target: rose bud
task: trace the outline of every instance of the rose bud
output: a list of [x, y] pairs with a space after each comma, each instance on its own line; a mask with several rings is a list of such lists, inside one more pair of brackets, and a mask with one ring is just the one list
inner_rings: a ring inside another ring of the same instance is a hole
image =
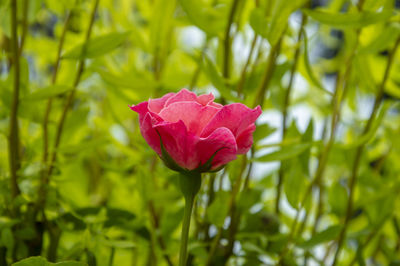
[[130, 107], [134, 111], [139, 114], [140, 131], [146, 141], [156, 152], [169, 168], [178, 171], [191, 171], [202, 172], [215, 171], [220, 169], [229, 162], [235, 159], [238, 154], [246, 154], [253, 144], [253, 133], [255, 129], [255, 122], [262, 112], [259, 106], [252, 109], [240, 103], [233, 103], [224, 106], [213, 102], [214, 98], [213, 94], [198, 95], [183, 88], [179, 93], [169, 93], [160, 98], [152, 99]]

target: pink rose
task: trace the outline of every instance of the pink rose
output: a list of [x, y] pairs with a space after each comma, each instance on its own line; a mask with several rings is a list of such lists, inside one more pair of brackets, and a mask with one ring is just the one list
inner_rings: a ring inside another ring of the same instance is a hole
[[160, 138], [167, 153], [178, 166], [187, 170], [193, 170], [205, 164], [213, 156], [210, 170], [214, 170], [235, 159], [237, 154], [246, 154], [254, 142], [252, 135], [255, 129], [255, 122], [262, 112], [258, 105], [254, 110], [240, 103], [235, 103], [224, 106], [213, 102], [214, 98], [212, 93], [199, 96], [183, 88], [179, 93], [169, 93], [158, 99], [150, 99], [130, 108], [139, 114], [140, 129], [144, 138], [150, 146], [165, 161], [160, 143]]

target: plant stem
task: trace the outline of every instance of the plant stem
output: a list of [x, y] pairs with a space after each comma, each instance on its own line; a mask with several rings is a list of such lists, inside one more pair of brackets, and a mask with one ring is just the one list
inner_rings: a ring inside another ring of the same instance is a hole
[[[359, 167], [361, 161], [361, 157], [367, 143], [363, 143], [357, 148], [355, 157], [352, 169], [352, 172], [349, 183], [349, 197], [346, 209], [346, 214], [344, 222], [343, 227], [339, 235], [337, 242], [337, 248], [332, 265], [336, 265], [341, 251], [346, 234], [348, 225], [353, 211], [354, 195], [355, 183], [356, 185], [358, 175]], [[386, 83], [389, 77], [395, 54], [400, 42], [400, 38], [398, 38], [395, 43], [395, 44], [388, 57], [387, 63], [383, 78], [376, 95], [372, 111], [363, 131], [363, 135], [368, 133], [377, 114], [377, 112], [382, 102]]]
[[231, 50], [231, 40], [230, 33], [232, 25], [236, 11], [239, 1], [240, 0], [233, 0], [232, 6], [230, 11], [228, 20], [225, 33], [224, 44], [224, 55], [223, 74], [224, 78], [229, 78], [230, 76]]
[[[83, 50], [82, 48], [82, 56], [80, 59], [76, 76], [73, 85], [73, 89], [68, 96], [67, 100], [62, 113], [61, 117], [57, 126], [55, 141], [53, 150], [48, 171], [47, 175], [50, 177], [54, 168], [54, 164], [57, 158], [57, 149], [59, 146], [61, 139], [63, 129], [65, 120], [69, 109], [72, 104], [77, 87], [79, 83], [85, 67], [85, 59], [84, 55], [86, 46], [85, 45]], [[99, 0], [95, 0], [93, 7], [91, 12], [89, 25], [86, 33], [85, 40], [86, 44], [90, 38], [92, 31], [93, 26], [96, 12], [99, 4]]]
[[253, 39], [248, 57], [244, 66], [241, 73], [240, 79], [237, 86], [237, 92], [239, 97], [245, 95], [241, 95], [243, 94], [243, 88], [246, 78], [246, 73], [251, 61], [251, 59], [255, 50], [256, 45], [259, 39], [259, 37], [256, 33]]
[[[239, 194], [240, 188], [242, 184], [243, 174], [246, 168], [247, 162], [247, 157], [243, 155], [243, 158], [238, 176], [234, 185], [233, 186], [231, 194], [229, 200], [229, 209], [230, 224], [228, 230], [228, 242], [224, 256], [226, 262], [232, 254], [235, 237], [239, 223], [240, 213], [237, 209], [236, 205], [237, 195]], [[218, 247], [219, 242], [221, 238], [224, 229], [221, 226], [218, 230], [217, 234], [213, 240], [210, 250], [207, 257], [207, 261], [206, 265], [212, 265], [213, 261], [212, 260]]]
[[22, 31], [19, 48], [19, 56], [21, 56], [25, 42], [26, 36], [28, 29], [28, 16], [29, 2], [28, 0], [24, 0], [23, 3], [23, 14], [22, 27]]
[[[60, 65], [61, 58], [61, 54], [65, 39], [66, 34], [70, 20], [71, 15], [71, 11], [67, 11], [66, 17], [58, 46], [55, 64], [54, 65], [54, 69], [52, 77], [51, 84], [55, 84], [57, 79], [58, 70]], [[43, 156], [42, 161], [45, 166], [47, 165], [48, 155], [48, 126], [49, 118], [52, 106], [52, 100], [54, 99], [50, 98], [47, 103], [42, 126], [43, 132]], [[42, 173], [40, 186], [38, 196], [39, 198], [37, 203], [38, 207], [44, 206], [45, 204], [47, 189], [46, 189], [49, 182], [49, 177], [48, 173], [45, 168]]]
[[14, 76], [13, 83], [13, 94], [11, 110], [10, 116], [9, 133], [9, 159], [11, 178], [10, 177], [11, 195], [12, 199], [16, 198], [20, 192], [18, 185], [18, 171], [20, 167], [20, 160], [19, 151], [20, 151], [18, 120], [19, 93], [20, 87], [20, 75], [19, 52], [18, 44], [17, 25], [17, 0], [11, 0], [11, 28], [12, 50], [12, 59], [14, 66], [13, 72]]
[[194, 195], [191, 197], [185, 197], [185, 204], [183, 222], [181, 237], [181, 242], [179, 260], [179, 264], [180, 266], [184, 266], [186, 265], [187, 253], [187, 249], [189, 232], [191, 216], [191, 214], [194, 202]]
[[[160, 228], [160, 222], [159, 217], [156, 211], [154, 204], [152, 200], [149, 200], [148, 202], [149, 210], [153, 220], [153, 225], [155, 230], [158, 231]], [[164, 239], [161, 234], [156, 235], [156, 239], [160, 247], [163, 252], [163, 256], [166, 262], [169, 266], [172, 266], [173, 264], [170, 258], [166, 252], [166, 245]]]
[[275, 67], [275, 65], [276, 59], [279, 54], [280, 51], [282, 38], [283, 34], [282, 35], [277, 43], [271, 48], [267, 61], [267, 66], [266, 66], [263, 78], [259, 88], [258, 87], [258, 92], [253, 104], [253, 106], [257, 106], [258, 105], [263, 106], [264, 102], [265, 95], [268, 89], [268, 86], [272, 78]]
[[[308, 187], [306, 191], [298, 209], [289, 234], [289, 238], [288, 242], [290, 242], [295, 233], [296, 226], [299, 218], [299, 215], [307, 200], [311, 193], [314, 186], [320, 187], [332, 146], [334, 144], [337, 126], [340, 120], [341, 112], [341, 107], [347, 94], [347, 86], [346, 82], [350, 75], [352, 65], [351, 63], [354, 57], [359, 43], [358, 38], [360, 32], [358, 29], [357, 34], [357, 40], [350, 54], [345, 63], [346, 67], [344, 73], [338, 72], [336, 80], [335, 88], [331, 103], [333, 110], [331, 121], [330, 132], [329, 138], [322, 152], [318, 161], [318, 164], [313, 180]], [[314, 222], [314, 226], [321, 217], [317, 215]], [[322, 201], [322, 194], [318, 196]], [[285, 248], [283, 254], [287, 251]]]
[[206, 40], [201, 50], [200, 56], [199, 56], [197, 65], [190, 82], [189, 86], [189, 90], [192, 91], [196, 85], [200, 76], [202, 67], [201, 69], [203, 55], [205, 52], [207, 48], [208, 42], [208, 40]]
[[192, 209], [193, 209], [194, 200], [200, 188], [201, 184], [201, 173], [180, 173], [179, 180], [181, 191], [184, 196], [185, 200], [185, 205], [184, 212], [182, 229], [181, 234], [181, 243], [179, 257], [179, 266], [186, 266], [187, 256], [187, 250], [189, 234], [190, 225]]
[[[282, 131], [282, 140], [284, 140], [286, 136], [287, 128], [287, 121], [288, 111], [290, 103], [290, 97], [295, 77], [298, 61], [300, 54], [300, 44], [303, 32], [304, 25], [306, 24], [307, 18], [303, 14], [300, 27], [297, 38], [297, 46], [295, 50], [293, 64], [291, 69], [289, 81], [287, 89], [285, 94], [283, 108]], [[278, 214], [280, 213], [280, 203], [281, 193], [284, 176], [284, 169], [282, 161], [278, 173], [278, 182], [276, 194], [277, 196], [275, 203], [275, 213]]]

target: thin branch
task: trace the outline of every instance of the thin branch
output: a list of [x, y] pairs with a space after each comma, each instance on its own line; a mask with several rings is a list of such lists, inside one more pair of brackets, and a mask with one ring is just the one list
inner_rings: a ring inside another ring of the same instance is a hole
[[[60, 143], [64, 125], [66, 117], [75, 95], [77, 87], [79, 83], [85, 67], [85, 59], [84, 55], [86, 46], [82, 50], [82, 56], [78, 64], [78, 68], [76, 76], [73, 85], [73, 89], [68, 96], [67, 100], [65, 105], [57, 127], [55, 141], [48, 172], [48, 176], [50, 177], [54, 168], [54, 164], [57, 158], [57, 150]], [[91, 12], [89, 25], [86, 34], [85, 39], [85, 43], [87, 43], [91, 35], [95, 17], [99, 2], [99, 0], [95, 0], [93, 7]]]
[[[346, 214], [342, 229], [339, 235], [337, 242], [338, 245], [332, 265], [336, 265], [341, 251], [346, 234], [348, 225], [353, 211], [354, 197], [354, 189], [356, 184], [362, 155], [366, 145], [366, 143], [363, 143], [357, 148], [352, 169], [352, 171], [349, 183], [349, 197], [346, 209]], [[387, 64], [382, 81], [377, 91], [372, 111], [363, 131], [363, 135], [368, 133], [377, 114], [377, 112], [381, 105], [383, 98], [385, 86], [388, 79], [390, 75], [390, 71], [393, 63], [396, 52], [400, 42], [400, 38], [398, 38], [395, 43], [393, 48], [388, 56]]]
[[19, 56], [21, 56], [25, 42], [26, 37], [28, 29], [28, 16], [29, 4], [29, 0], [24, 0], [23, 3], [23, 14], [22, 27], [22, 31], [20, 43], [19, 48]]
[[262, 81], [259, 88], [258, 87], [258, 92], [253, 104], [253, 106], [255, 106], [260, 105], [261, 107], [264, 105], [265, 95], [268, 89], [268, 87], [273, 76], [273, 74], [276, 64], [275, 64], [277, 56], [279, 55], [280, 51], [283, 34], [282, 35], [277, 43], [271, 48], [267, 61], [267, 66], [266, 66]]
[[9, 133], [9, 159], [11, 179], [10, 178], [11, 194], [12, 199], [16, 198], [20, 192], [18, 185], [18, 171], [20, 167], [20, 157], [19, 155], [20, 147], [19, 148], [20, 143], [19, 136], [18, 119], [19, 93], [20, 89], [20, 74], [19, 51], [18, 45], [17, 24], [17, 0], [11, 0], [11, 40], [12, 50], [13, 72], [14, 76], [13, 83], [13, 94], [11, 110], [10, 116]]
[[[299, 43], [301, 42], [303, 31], [303, 29], [307, 21], [307, 17], [303, 14], [300, 27], [297, 38], [297, 44], [294, 55], [293, 64], [291, 69], [289, 81], [287, 89], [285, 94], [283, 107], [282, 132], [282, 140], [284, 140], [286, 136], [287, 128], [288, 111], [290, 103], [290, 98], [293, 85], [294, 81], [299, 58], [300, 54], [300, 47]], [[275, 203], [275, 213], [278, 214], [280, 213], [280, 202], [282, 185], [284, 180], [283, 161], [281, 163], [278, 174], [278, 184], [276, 188], [276, 195], [277, 195]]]
[[233, 0], [232, 6], [230, 11], [224, 39], [224, 55], [223, 74], [224, 78], [229, 78], [230, 76], [231, 55], [231, 38], [230, 33], [232, 26], [235, 14], [238, 6], [239, 0]]
[[255, 50], [256, 45], [259, 39], [259, 35], [255, 34], [251, 45], [249, 54], [245, 64], [242, 70], [239, 82], [238, 81], [237, 90], [238, 96], [241, 96], [243, 92], [243, 88], [246, 78], [246, 74], [251, 61], [251, 59]]
[[[71, 11], [67, 11], [66, 17], [58, 46], [51, 83], [51, 84], [55, 84], [57, 79], [58, 70], [60, 65], [61, 58], [61, 54], [65, 40], [66, 33], [67, 31], [71, 16]], [[43, 132], [43, 156], [42, 161], [44, 166], [48, 165], [47, 164], [48, 156], [48, 123], [53, 100], [54, 99], [50, 98], [47, 103], [42, 126]], [[49, 176], [45, 168], [42, 174], [41, 185], [39, 189], [39, 195], [38, 206], [44, 206], [44, 202], [46, 198], [47, 190], [46, 188], [49, 182]]]

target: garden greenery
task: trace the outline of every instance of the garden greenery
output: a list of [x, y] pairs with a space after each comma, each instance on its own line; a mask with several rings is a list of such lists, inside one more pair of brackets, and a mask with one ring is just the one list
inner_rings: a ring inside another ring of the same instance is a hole
[[254, 109], [258, 104], [264, 113], [258, 119], [252, 149], [219, 171], [203, 174], [193, 211], [187, 249], [189, 265], [396, 265], [400, 263], [400, 51], [399, 1], [387, 0], [138, 0], [0, 0], [0, 265], [75, 265], [178, 265], [184, 201], [180, 193], [179, 174], [168, 169], [140, 135], [138, 116], [128, 107], [185, 88], [200, 94], [213, 92], [219, 104], [242, 103]]

